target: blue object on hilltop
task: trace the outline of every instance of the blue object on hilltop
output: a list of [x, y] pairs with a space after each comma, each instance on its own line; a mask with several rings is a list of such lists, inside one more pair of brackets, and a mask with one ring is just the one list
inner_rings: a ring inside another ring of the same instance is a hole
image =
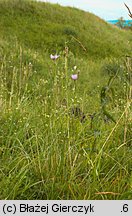
[[[116, 25], [117, 24], [119, 20], [108, 20], [107, 22], [111, 24]], [[124, 20], [125, 22], [125, 26], [131, 26], [132, 24], [132, 20]]]

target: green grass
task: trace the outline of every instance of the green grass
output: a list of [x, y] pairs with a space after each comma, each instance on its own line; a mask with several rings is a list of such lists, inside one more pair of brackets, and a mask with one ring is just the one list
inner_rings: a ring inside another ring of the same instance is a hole
[[87, 58], [95, 58], [93, 57], [101, 58], [114, 56], [117, 57], [127, 54], [131, 54], [131, 42], [132, 44], [131, 33], [128, 31], [124, 31], [114, 27], [98, 17], [90, 13], [79, 10], [75, 8], [66, 7], [62, 7], [56, 4], [45, 3], [40, 2], [38, 3], [30, 1], [26, 1], [14, 0], [13, 1], [7, 0], [6, 1], [0, 0], [0, 15], [1, 13], [0, 22], [1, 36], [4, 40], [8, 38], [14, 40], [14, 36], [15, 37], [28, 48], [38, 50], [42, 53], [46, 50], [52, 51], [56, 50], [59, 51], [64, 49], [64, 45], [66, 40], [72, 53], [76, 56], [83, 56]]
[[[131, 83], [131, 79], [132, 65], [131, 58], [125, 57], [131, 51], [131, 32], [126, 32], [113, 27], [97, 17], [93, 15], [74, 8], [66, 8], [56, 5], [19, 0], [19, 5], [17, 1], [0, 1], [1, 18], [0, 21], [1, 31], [0, 42], [0, 95], [0, 186], [1, 190], [0, 199], [83, 199], [132, 199], [132, 148]], [[60, 55], [56, 62], [50, 59], [51, 50], [57, 50]], [[81, 122], [82, 114], [72, 112], [76, 108], [80, 109], [85, 115], [85, 119]], [[71, 78], [71, 74], [80, 72], [78, 80], [74, 81]], [[65, 54], [65, 46], [68, 46], [69, 52]], [[79, 41], [71, 40], [71, 34]], [[98, 40], [96, 36], [98, 28]], [[88, 51], [84, 51], [84, 45]], [[75, 64], [77, 67], [76, 71], [74, 68]], [[65, 34], [63, 31], [65, 27]]]

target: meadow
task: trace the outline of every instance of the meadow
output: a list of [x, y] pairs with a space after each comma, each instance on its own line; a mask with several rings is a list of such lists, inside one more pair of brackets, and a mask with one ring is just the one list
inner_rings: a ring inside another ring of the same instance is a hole
[[66, 7], [62, 7], [58, 5], [25, 0], [5, 0], [7, 1], [0, 0], [0, 199], [45, 199], [54, 200], [67, 199], [85, 200], [112, 199], [119, 200], [132, 199], [132, 114], [131, 110], [132, 92], [132, 59], [131, 55], [132, 41], [132, 35], [131, 31], [125, 31], [112, 26], [94, 15], [75, 8]]

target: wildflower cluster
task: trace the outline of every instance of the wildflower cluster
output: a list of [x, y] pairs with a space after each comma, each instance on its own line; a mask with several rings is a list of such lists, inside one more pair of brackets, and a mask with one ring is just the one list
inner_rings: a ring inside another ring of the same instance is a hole
[[76, 64], [73, 68], [72, 72], [74, 73], [71, 75], [72, 80], [74, 80], [74, 81], [78, 79], [78, 76], [80, 71], [76, 69], [78, 68], [77, 67]]
[[[76, 80], [78, 79], [78, 75], [80, 71], [78, 70], [77, 72], [77, 67], [76, 64], [73, 68], [72, 72], [74, 73], [71, 75], [71, 79], [75, 81]], [[50, 56], [51, 60], [56, 61], [60, 56], [61, 55], [55, 54], [56, 55], [51, 54]]]

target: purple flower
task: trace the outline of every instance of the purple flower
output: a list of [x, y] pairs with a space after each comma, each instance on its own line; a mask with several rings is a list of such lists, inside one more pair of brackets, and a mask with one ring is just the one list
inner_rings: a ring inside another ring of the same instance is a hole
[[78, 78], [78, 74], [72, 74], [71, 76], [72, 80], [77, 80]]
[[54, 55], [52, 55], [51, 53], [50, 58], [53, 60], [55, 60], [59, 58], [61, 56], [56, 54]]

